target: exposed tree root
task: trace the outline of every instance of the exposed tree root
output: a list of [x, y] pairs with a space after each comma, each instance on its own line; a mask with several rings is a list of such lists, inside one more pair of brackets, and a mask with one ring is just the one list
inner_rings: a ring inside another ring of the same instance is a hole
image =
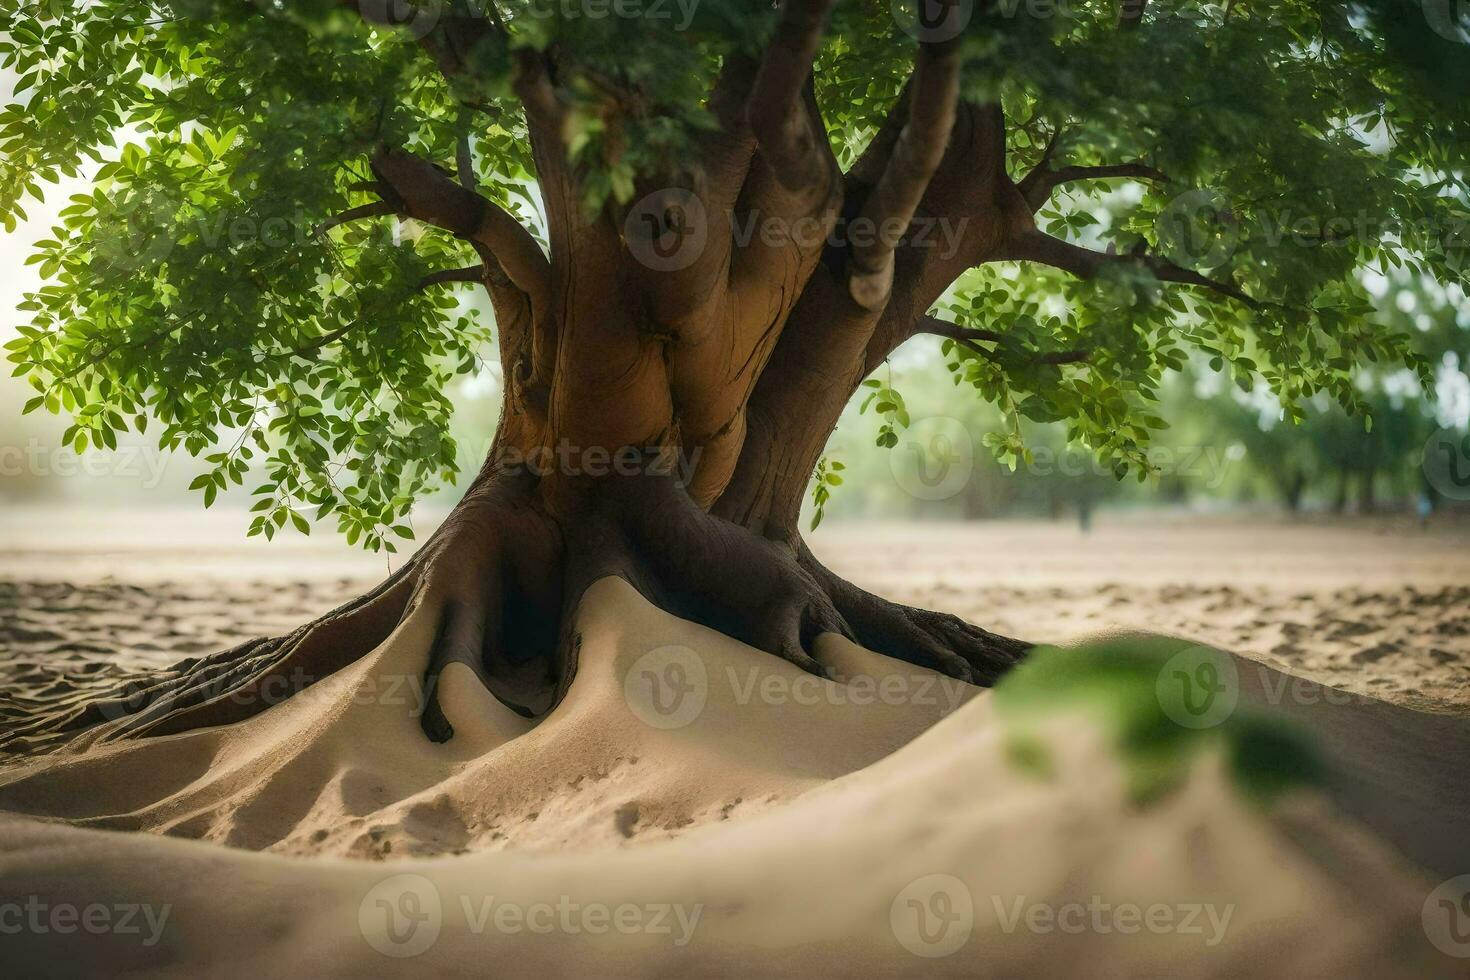
[[[1023, 654], [1027, 645], [877, 598], [834, 576], [811, 558], [795, 531], [804, 490], [828, 436], [864, 376], [923, 325], [925, 312], [967, 268], [1002, 257], [1055, 258], [1006, 168], [1003, 110], [961, 99], [958, 55], [950, 42], [924, 42], [904, 90], [861, 159], [844, 175], [827, 137], [811, 76], [831, 2], [781, 3], [771, 45], [759, 56], [728, 58], [710, 100], [715, 131], [701, 139], [692, 169], [702, 175], [690, 197], [708, 219], [694, 263], [672, 271], [642, 257], [620, 206], [588, 212], [581, 174], [566, 152], [568, 103], [554, 55], [520, 50], [513, 73], [546, 217], [547, 250], [509, 212], [424, 156], [388, 142], [374, 148], [365, 191], [379, 201], [350, 209], [325, 225], [394, 214], [437, 228], [474, 248], [492, 302], [505, 378], [501, 419], [485, 470], [442, 528], [387, 583], [287, 636], [258, 639], [151, 677], [131, 676], [104, 698], [41, 702], [0, 740], [0, 750], [155, 735], [238, 722], [367, 656], [415, 611], [438, 616], [426, 671], [422, 729], [435, 742], [454, 737], [437, 683], [451, 663], [467, 666], [498, 699], [526, 717], [545, 714], [566, 694], [578, 662], [573, 611], [587, 587], [604, 576], [620, 575], [657, 605], [821, 675], [812, 646], [821, 632], [839, 633], [883, 653], [980, 683], [990, 683]], [[445, 76], [475, 84], [481, 59], [469, 55], [499, 31], [486, 18], [445, 17], [422, 43]], [[920, 214], [954, 218], [965, 232], [950, 250], [906, 243], [895, 233]], [[605, 465], [637, 446], [690, 463], [684, 485], [638, 458], [634, 475]], [[855, 219], [885, 230], [872, 244], [830, 232]], [[560, 468], [536, 475], [517, 467], [553, 450]], [[426, 276], [425, 286], [475, 276], [463, 269]], [[319, 338], [302, 356], [347, 339], [340, 329]], [[762, 230], [744, 243], [732, 231], [741, 226]]]
[[867, 648], [982, 686], [992, 686], [1001, 675], [1019, 662], [1034, 644], [995, 634], [974, 626], [953, 615], [903, 605], [878, 597], [844, 580], [821, 565], [802, 542], [798, 549], [801, 566], [820, 582], [843, 617], [853, 626], [855, 640]]
[[411, 563], [371, 591], [284, 636], [256, 638], [200, 659], [189, 658], [145, 680], [131, 678], [112, 691], [38, 715], [0, 735], [0, 749], [41, 750], [74, 740], [75, 748], [124, 737], [162, 734], [238, 721], [287, 696], [366, 652], [386, 638], [405, 608], [417, 568]]
[[447, 741], [454, 733], [435, 696], [439, 675], [452, 662], [467, 666], [498, 699], [526, 718], [543, 712], [555, 702], [559, 673], [554, 655], [561, 604], [562, 544], [558, 527], [535, 505], [522, 480], [511, 476], [495, 480], [457, 509], [445, 526], [449, 531], [445, 546], [432, 557], [415, 602], [436, 602], [443, 611], [425, 677], [426, 707], [421, 722], [427, 737], [436, 742]]
[[682, 617], [708, 626], [819, 675], [824, 670], [810, 654], [816, 636], [827, 631], [852, 638], [853, 632], [819, 582], [798, 561], [794, 550], [703, 511], [674, 481], [640, 478], [618, 486], [603, 497], [596, 518], [584, 523], [569, 549], [568, 602], [573, 604], [589, 584], [606, 575], [619, 575], [635, 585], [649, 600]]
[[[444, 610], [425, 683], [430, 693], [443, 667], [456, 660], [467, 664], [495, 695], [524, 715], [550, 704], [556, 681], [548, 669], [555, 633], [542, 624], [555, 622], [559, 608], [559, 540], [554, 526], [527, 505], [524, 482], [496, 476], [473, 489], [425, 547], [378, 587], [284, 636], [253, 639], [228, 650], [183, 662], [146, 680], [130, 678], [113, 691], [41, 712], [0, 735], [0, 749], [38, 751], [70, 743], [73, 749], [120, 738], [162, 735], [242, 721], [324, 679], [376, 649], [413, 610], [429, 601]], [[422, 721], [428, 736], [440, 742], [453, 734], [432, 696]]]
[[378, 588], [286, 636], [256, 639], [202, 659], [185, 661], [152, 679], [132, 679], [106, 696], [54, 706], [0, 736], [0, 748], [26, 751], [172, 733], [239, 722], [315, 684], [378, 648], [416, 609], [436, 608], [439, 619], [424, 676], [422, 727], [430, 741], [447, 742], [455, 733], [437, 697], [439, 676], [453, 662], [467, 667], [498, 700], [526, 718], [546, 714], [566, 693], [576, 672], [579, 640], [572, 627], [576, 606], [589, 585], [609, 575], [624, 578], [654, 603], [683, 618], [706, 625], [818, 675], [826, 674], [812, 653], [821, 633], [837, 633], [876, 651], [974, 683], [988, 686], [1025, 654], [1028, 644], [980, 630], [952, 616], [903, 606], [867, 593], [823, 568], [800, 541], [774, 540], [705, 511], [670, 477], [604, 478], [562, 502], [565, 515], [552, 517], [528, 475], [492, 472], [478, 483], [420, 552]]

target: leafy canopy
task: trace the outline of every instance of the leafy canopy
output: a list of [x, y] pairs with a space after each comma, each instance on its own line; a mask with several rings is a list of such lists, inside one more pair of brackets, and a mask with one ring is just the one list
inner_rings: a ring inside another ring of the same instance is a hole
[[[559, 95], [575, 106], [565, 137], [589, 213], [632, 197], [635, 180], [677, 171], [697, 134], [715, 124], [704, 104], [723, 58], [760, 52], [776, 10], [749, 0], [499, 0], [341, 3], [330, 0], [2, 0], [0, 62], [17, 76], [12, 104], [0, 111], [0, 219], [10, 229], [48, 182], [84, 175], [93, 190], [75, 196], [34, 256], [47, 283], [22, 305], [29, 318], [7, 356], [38, 392], [28, 407], [71, 412], [74, 445], [114, 446], [118, 430], [155, 421], [160, 445], [207, 457], [214, 469], [197, 483], [205, 499], [259, 471], [257, 533], [331, 514], [350, 539], [388, 549], [413, 500], [455, 475], [446, 384], [482, 364], [490, 329], [448, 286], [423, 289], [424, 276], [475, 261], [467, 245], [437, 230], [386, 217], [323, 227], [328, 217], [373, 201], [367, 158], [383, 142], [404, 147], [452, 169], [461, 136], [469, 135], [477, 189], [536, 228], [535, 171], [510, 79], [516, 49], [557, 50]], [[1011, 175], [1019, 181], [1051, 146], [1054, 167], [1143, 162], [1169, 179], [1088, 181], [1061, 186], [1037, 215], [1044, 230], [1094, 249], [1155, 254], [1237, 287], [1254, 305], [1195, 288], [1161, 284], [1138, 263], [1116, 263], [1088, 281], [1030, 263], [985, 266], [965, 274], [938, 307], [940, 316], [1002, 335], [977, 347], [945, 343], [956, 380], [1004, 408], [1014, 424], [986, 440], [1009, 460], [1025, 457], [1020, 420], [1059, 421], [1121, 471], [1142, 460], [1161, 374], [1199, 351], [1247, 387], [1264, 378], [1288, 407], [1323, 390], [1360, 409], [1352, 374], [1363, 363], [1409, 363], [1428, 377], [1406, 339], [1375, 314], [1363, 275], [1415, 275], [1463, 285], [1470, 230], [1465, 167], [1470, 143], [1470, 41], [1453, 3], [1406, 0], [1150, 5], [1136, 29], [1122, 30], [1113, 4], [996, 0], [972, 10], [963, 37], [965, 97], [1004, 105]], [[896, 100], [917, 47], [887, 1], [839, 0], [813, 82], [838, 162], [850, 163]], [[422, 44], [450, 14], [485, 17], [506, 27], [472, 53], [472, 70], [446, 78]], [[901, 400], [885, 394], [880, 407], [901, 427]], [[1086, 360], [1058, 364], [1047, 352], [1087, 350]]]

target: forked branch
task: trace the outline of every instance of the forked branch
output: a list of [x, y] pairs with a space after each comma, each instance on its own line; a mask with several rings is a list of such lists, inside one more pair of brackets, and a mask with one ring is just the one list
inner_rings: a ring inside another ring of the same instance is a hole
[[783, 186], [793, 190], [826, 181], [827, 150], [818, 147], [815, 133], [803, 102], [803, 93], [819, 48], [833, 0], [783, 0], [777, 28], [760, 64], [746, 109], [748, 124], [757, 141], [759, 151]]
[[1197, 286], [1238, 301], [1252, 308], [1259, 308], [1262, 304], [1232, 283], [1213, 279], [1155, 256], [1105, 253], [1075, 245], [1049, 235], [1037, 229], [1031, 229], [1008, 238], [1003, 254], [996, 257], [1001, 260], [1034, 261], [1069, 272], [1082, 279], [1093, 279], [1107, 266], [1118, 266], [1139, 262], [1161, 281]]
[[959, 93], [959, 52], [957, 39], [922, 44], [908, 93], [910, 101], [908, 118], [895, 142], [883, 173], [860, 212], [863, 234], [855, 237], [849, 261], [849, 292], [858, 305], [873, 312], [882, 308], [892, 291], [895, 250], [943, 158], [954, 123]]
[[929, 315], [922, 316], [914, 332], [938, 336], [961, 342], [998, 342], [1004, 339], [1004, 335], [998, 332], [977, 328], [969, 328]]
[[462, 282], [480, 282], [485, 278], [486, 272], [485, 268], [479, 265], [464, 268], [440, 270], [422, 277], [419, 283], [420, 289], [435, 285]]
[[1113, 165], [1085, 166], [1069, 166], [1052, 170], [1043, 163], [1025, 176], [1018, 185], [1033, 213], [1041, 208], [1048, 200], [1057, 187], [1070, 183], [1087, 180], [1127, 178], [1165, 183], [1170, 179], [1158, 169], [1139, 162]]
[[[969, 328], [929, 315], [921, 318], [914, 332], [925, 333], [949, 339], [989, 359], [995, 359], [995, 352], [978, 345], [984, 342], [999, 343], [1005, 339], [1005, 335], [993, 331], [976, 328]], [[1080, 348], [1039, 354], [1031, 361], [1036, 364], [1060, 365], [1079, 363], [1089, 360], [1092, 351]]]
[[464, 188], [456, 179], [423, 157], [388, 146], [375, 153], [371, 165], [383, 188], [385, 199], [399, 213], [447, 231], [460, 238], [490, 251], [516, 287], [525, 293], [537, 309], [545, 309], [549, 299], [550, 265], [539, 244], [514, 216], [482, 196]]

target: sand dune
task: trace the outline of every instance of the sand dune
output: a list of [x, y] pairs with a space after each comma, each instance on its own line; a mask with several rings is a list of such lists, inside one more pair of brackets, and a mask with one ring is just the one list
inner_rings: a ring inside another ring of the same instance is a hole
[[[909, 741], [979, 690], [919, 668], [898, 678], [926, 696], [888, 702], [822, 697], [827, 684], [771, 657], [756, 658], [737, 641], [681, 622], [626, 594], [627, 586], [609, 580], [585, 607], [580, 627], [602, 656], [585, 649], [576, 685], [558, 711], [535, 727], [496, 701], [466, 668], [452, 664], [440, 682], [441, 703], [457, 734], [443, 746], [428, 742], [419, 726], [427, 650], [435, 624], [434, 610], [422, 608], [375, 654], [242, 724], [146, 741], [108, 745], [77, 757], [43, 762], [35, 775], [0, 776], [0, 808], [49, 814], [90, 826], [162, 832], [255, 849], [348, 855], [429, 854], [503, 845], [561, 847], [660, 834], [768, 806], [876, 761]], [[706, 679], [696, 726], [663, 719], [651, 705], [636, 712], [642, 683], [689, 664]], [[870, 673], [886, 660], [831, 636], [820, 650], [827, 663], [848, 672]], [[757, 729], [748, 724], [755, 711], [766, 719]], [[657, 660], [634, 663], [649, 650]]]
[[653, 608], [622, 581], [604, 579], [589, 592], [579, 613], [581, 668], [567, 700], [535, 726], [498, 705], [466, 670], [444, 676], [444, 706], [457, 736], [441, 746], [422, 737], [411, 679], [423, 674], [431, 620], [411, 617], [374, 655], [243, 724], [40, 760], [0, 775], [0, 808], [24, 815], [0, 821], [0, 892], [23, 897], [41, 911], [98, 905], [97, 921], [134, 907], [137, 932], [31, 929], [0, 939], [29, 975], [72, 975], [101, 967], [173, 975], [307, 972], [346, 977], [425, 970], [455, 975], [506, 969], [534, 975], [767, 974], [1113, 975], [1446, 976], [1464, 975], [1432, 890], [1467, 838], [1464, 802], [1430, 766], [1461, 773], [1470, 759], [1459, 724], [1364, 700], [1314, 701], [1311, 686], [1273, 697], [1278, 672], [1241, 660], [1240, 698], [1295, 715], [1336, 743], [1330, 784], [1263, 804], [1244, 796], [1217, 750], [1195, 757], [1185, 782], [1159, 799], [1140, 803], [1106, 731], [1088, 716], [1061, 710], [1026, 735], [1048, 746], [1044, 767], [1019, 759], [1016, 728], [997, 714], [993, 696], [826, 637], [818, 653], [844, 680], [826, 682]]

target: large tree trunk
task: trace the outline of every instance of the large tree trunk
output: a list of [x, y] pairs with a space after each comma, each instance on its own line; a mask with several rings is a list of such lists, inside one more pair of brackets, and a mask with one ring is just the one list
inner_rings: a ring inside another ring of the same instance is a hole
[[[583, 591], [600, 577], [621, 576], [662, 607], [818, 673], [811, 643], [822, 632], [840, 633], [874, 650], [978, 683], [990, 683], [1027, 648], [945, 616], [885, 602], [824, 569], [801, 539], [797, 521], [806, 485], [840, 414], [862, 380], [910, 337], [932, 327], [926, 311], [966, 268], [1000, 258], [1033, 258], [1070, 268], [1076, 255], [1037, 232], [1031, 214], [1061, 178], [1010, 181], [1000, 107], [960, 101], [955, 43], [923, 43], [907, 88], [861, 158], [844, 175], [833, 158], [809, 80], [828, 3], [784, 3], [775, 37], [761, 61], [728, 58], [709, 102], [715, 121], [688, 185], [641, 186], [634, 206], [586, 211], [579, 175], [568, 161], [554, 55], [520, 51], [516, 81], [546, 212], [549, 255], [513, 217], [426, 158], [386, 144], [371, 157], [374, 186], [385, 210], [448, 231], [476, 249], [495, 314], [506, 387], [496, 441], [473, 487], [430, 541], [381, 587], [287, 636], [258, 640], [131, 684], [108, 698], [47, 710], [6, 738], [12, 745], [152, 735], [237, 721], [329, 675], [377, 647], [409, 613], [430, 608], [440, 624], [425, 678], [429, 685], [453, 661], [469, 666], [496, 697], [525, 715], [543, 715], [565, 694], [576, 668], [577, 638], [567, 624]], [[448, 18], [441, 29], [455, 44], [431, 52], [448, 75], [472, 68], [453, 52], [469, 50], [492, 28], [482, 21]], [[949, 220], [958, 236], [948, 250], [900, 241], [915, 217]], [[431, 698], [421, 720], [429, 738], [452, 738], [450, 724]], [[692, 233], [699, 248], [675, 269], [661, 259]], [[840, 243], [839, 227], [881, 230]], [[755, 226], [763, 231], [739, 243], [731, 229]]]
[[[452, 661], [470, 667], [496, 698], [527, 717], [547, 713], [565, 693], [575, 673], [578, 639], [566, 626], [584, 590], [603, 576], [622, 576], [654, 603], [682, 617], [702, 623], [818, 674], [823, 670], [811, 656], [814, 639], [823, 632], [839, 633], [875, 650], [976, 683], [989, 684], [1023, 655], [1027, 645], [971, 627], [956, 618], [887, 602], [841, 579], [819, 563], [790, 523], [799, 509], [805, 480], [789, 479], [758, 516], [740, 522], [701, 508], [685, 480], [698, 487], [699, 466], [677, 445], [548, 440], [545, 426], [526, 422], [514, 391], [508, 391], [496, 443], [471, 489], [422, 548], [377, 588], [288, 635], [258, 639], [139, 680], [105, 696], [52, 708], [9, 730], [0, 745], [23, 750], [163, 734], [241, 721], [338, 671], [383, 643], [405, 617], [428, 604], [440, 622], [424, 682], [429, 695], [421, 721], [427, 737], [442, 742], [454, 734], [433, 696], [435, 677]], [[778, 459], [742, 455], [740, 465], [768, 475], [789, 466], [809, 467], [842, 406], [836, 400], [827, 415], [808, 413], [800, 436], [774, 446]], [[585, 413], [607, 432], [646, 424], [640, 409], [652, 398], [595, 401]]]

